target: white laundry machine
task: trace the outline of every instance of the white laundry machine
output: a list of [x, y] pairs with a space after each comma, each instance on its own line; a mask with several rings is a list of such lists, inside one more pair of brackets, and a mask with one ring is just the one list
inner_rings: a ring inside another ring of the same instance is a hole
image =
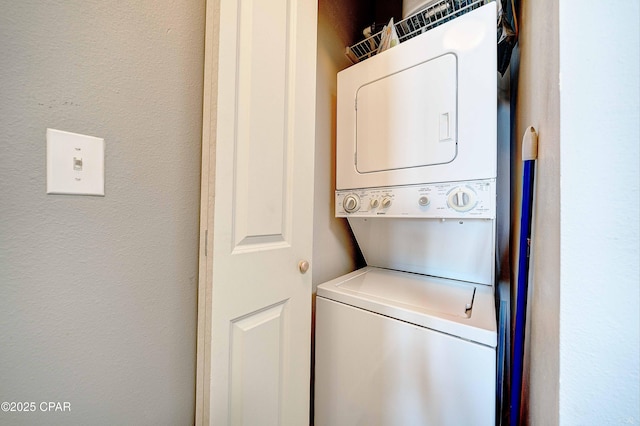
[[493, 292], [491, 287], [464, 283], [373, 267], [366, 267], [320, 286], [316, 300], [316, 351], [315, 426], [334, 425], [493, 425], [495, 421], [496, 329]]
[[489, 3], [345, 70], [338, 74], [337, 158], [335, 216], [347, 218], [368, 266], [317, 287], [314, 425], [495, 425], [497, 331], [494, 295], [495, 268], [497, 128], [496, 124], [496, 3]]

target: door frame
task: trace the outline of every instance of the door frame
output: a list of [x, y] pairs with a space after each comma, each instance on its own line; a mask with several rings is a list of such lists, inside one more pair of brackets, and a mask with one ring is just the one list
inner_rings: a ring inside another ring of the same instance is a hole
[[218, 80], [218, 63], [220, 0], [207, 0], [206, 4], [203, 109], [202, 144], [200, 222], [199, 267], [197, 314], [196, 386], [195, 425], [208, 425], [210, 409], [211, 334], [210, 326], [211, 322], [213, 262], [209, 261], [208, 254], [213, 252], [213, 233], [208, 230], [213, 229], [215, 197], [215, 176]]

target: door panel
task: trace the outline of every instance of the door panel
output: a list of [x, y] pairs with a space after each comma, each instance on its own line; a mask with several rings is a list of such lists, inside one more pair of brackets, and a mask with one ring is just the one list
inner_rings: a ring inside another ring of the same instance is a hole
[[236, 244], [241, 246], [280, 243], [285, 240], [288, 190], [286, 182], [289, 177], [287, 167], [289, 140], [288, 126], [292, 124], [287, 119], [292, 100], [288, 93], [290, 86], [287, 58], [290, 44], [290, 28], [287, 19], [289, 5], [287, 0], [241, 0], [239, 4], [240, 12], [238, 19], [238, 41], [237, 122], [235, 184], [235, 203], [236, 211], [235, 234]]
[[[203, 213], [202, 223], [214, 222], [206, 234], [212, 239], [211, 250], [200, 260], [212, 266], [201, 296], [205, 300], [204, 311], [199, 310], [199, 324], [203, 342], [199, 348], [199, 384], [196, 422], [200, 424], [231, 425], [242, 424], [307, 424], [309, 420], [310, 339], [311, 325], [311, 272], [301, 273], [297, 262], [311, 259], [313, 223], [313, 162], [315, 127], [315, 81], [317, 4], [315, 0], [219, 0], [219, 23], [208, 24], [208, 30], [219, 36], [216, 68], [213, 73], [211, 90], [218, 86], [209, 124], [216, 161], [206, 170], [214, 187], [208, 211]], [[218, 13], [215, 2], [207, 2], [208, 15]]]
[[232, 321], [231, 344], [231, 375], [230, 379], [231, 391], [231, 412], [232, 424], [261, 425], [279, 425], [282, 406], [282, 392], [280, 379], [282, 375], [284, 347], [283, 332], [286, 328], [286, 303], [281, 303]]

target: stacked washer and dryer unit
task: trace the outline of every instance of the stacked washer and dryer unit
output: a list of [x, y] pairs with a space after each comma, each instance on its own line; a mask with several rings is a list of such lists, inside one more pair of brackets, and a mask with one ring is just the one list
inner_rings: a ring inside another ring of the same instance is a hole
[[497, 336], [494, 292], [495, 274], [497, 146], [496, 85], [496, 3], [490, 3], [338, 73], [337, 167], [336, 216], [347, 218], [368, 266], [318, 286], [316, 309], [315, 426], [370, 425], [495, 425], [496, 395], [496, 356]]

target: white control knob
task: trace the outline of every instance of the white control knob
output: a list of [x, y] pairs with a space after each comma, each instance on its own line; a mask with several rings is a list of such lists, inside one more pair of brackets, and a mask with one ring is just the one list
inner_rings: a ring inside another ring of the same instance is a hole
[[429, 205], [430, 201], [428, 197], [426, 196], [421, 196], [418, 201], [418, 204], [423, 207]]
[[356, 211], [358, 210], [360, 205], [360, 201], [359, 197], [355, 194], [350, 194], [346, 196], [345, 197], [342, 204], [344, 209], [347, 213], [351, 213]]
[[470, 210], [474, 208], [476, 201], [475, 194], [469, 190], [465, 188], [459, 187], [450, 192], [447, 201], [449, 207], [459, 212], [465, 212]]
[[377, 208], [380, 204], [379, 200], [377, 199], [372, 199], [370, 202], [370, 207], [373, 208]]
[[382, 208], [386, 208], [385, 209], [390, 207], [392, 202], [390, 198], [384, 198], [382, 201]]

